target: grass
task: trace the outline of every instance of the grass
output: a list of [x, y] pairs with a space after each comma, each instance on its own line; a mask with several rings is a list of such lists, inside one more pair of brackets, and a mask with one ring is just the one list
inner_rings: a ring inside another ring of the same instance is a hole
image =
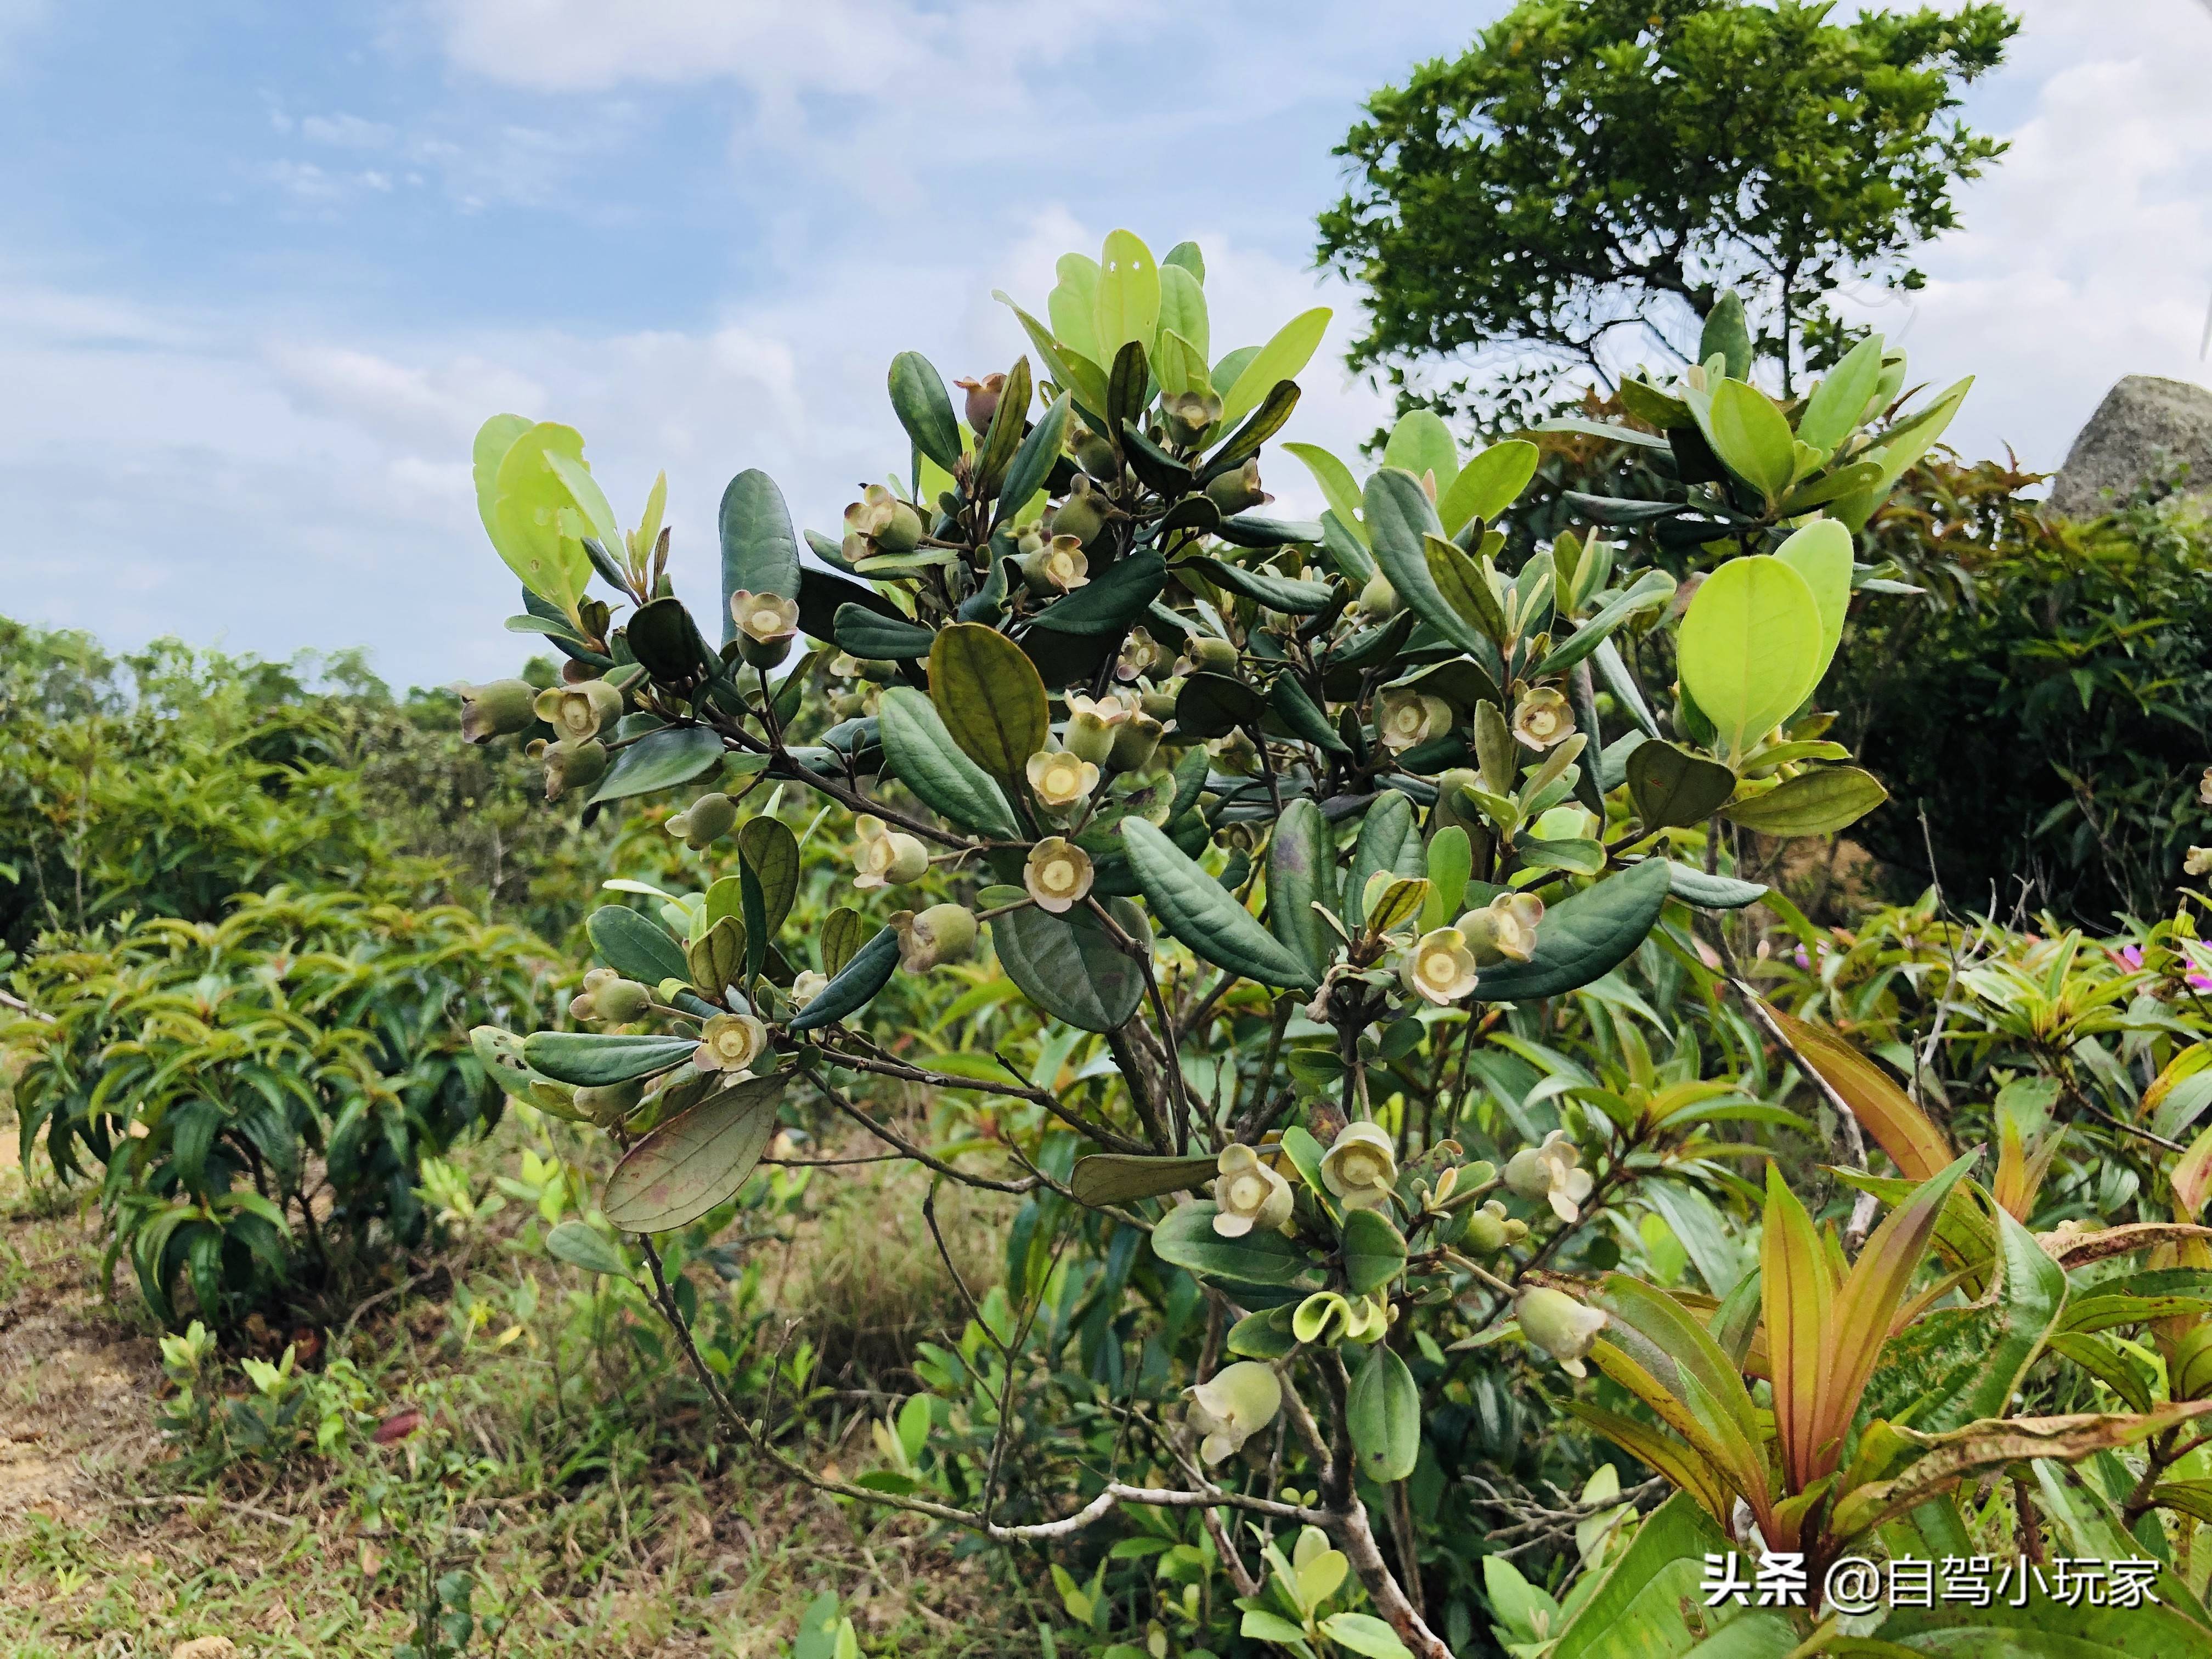
[[[759, 1659], [787, 1653], [801, 1609], [823, 1589], [836, 1590], [870, 1654], [924, 1659], [1035, 1652], [1030, 1616], [1006, 1611], [1029, 1589], [992, 1555], [964, 1554], [915, 1518], [862, 1510], [769, 1475], [715, 1432], [695, 1392], [593, 1281], [512, 1246], [532, 1206], [522, 1200], [468, 1228], [414, 1290], [384, 1299], [313, 1358], [304, 1420], [336, 1423], [327, 1449], [196, 1462], [156, 1426], [166, 1394], [156, 1330], [126, 1283], [111, 1301], [100, 1286], [98, 1218], [75, 1190], [0, 1170], [0, 1651], [17, 1659], [164, 1655], [191, 1638], [225, 1637], [240, 1655], [385, 1659], [410, 1632], [429, 1577], [459, 1566], [474, 1574], [479, 1629], [469, 1655], [714, 1656]], [[802, 1191], [751, 1253], [763, 1324], [781, 1345], [803, 1340], [817, 1355], [805, 1455], [855, 1471], [874, 1459], [869, 1423], [898, 1395], [914, 1342], [958, 1331], [966, 1304], [933, 1249], [916, 1247], [913, 1174], [890, 1164], [864, 1180]], [[979, 1295], [994, 1276], [987, 1252], [961, 1247], [997, 1229], [948, 1199], [939, 1213], [967, 1286]], [[460, 1159], [479, 1191], [546, 1130], [513, 1122]], [[371, 1431], [411, 1408], [422, 1426], [386, 1445]], [[274, 1359], [286, 1334], [256, 1332], [260, 1355]], [[234, 1367], [222, 1386], [252, 1395]]]

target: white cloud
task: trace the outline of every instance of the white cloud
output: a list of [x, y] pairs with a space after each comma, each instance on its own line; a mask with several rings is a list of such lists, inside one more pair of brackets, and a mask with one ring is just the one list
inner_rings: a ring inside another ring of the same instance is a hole
[[307, 116], [298, 124], [301, 136], [310, 143], [350, 149], [383, 149], [390, 147], [398, 137], [397, 130], [389, 125], [370, 121], [349, 114], [341, 113], [332, 116]]
[[2115, 380], [2142, 372], [2207, 382], [2212, 371], [2198, 355], [2212, 294], [2212, 202], [2202, 187], [2212, 163], [2212, 104], [2203, 96], [2204, 66], [2212, 55], [2212, 15], [2193, 0], [2142, 0], [2122, 8], [2103, 0], [2031, 0], [2011, 63], [1975, 103], [2026, 106], [2026, 117], [2008, 130], [2011, 152], [1960, 197], [1961, 230], [1932, 246], [1921, 260], [1930, 283], [1917, 295], [1868, 297], [1855, 308], [1911, 352], [1914, 376], [1943, 383], [1971, 373], [1978, 380], [1949, 441], [1972, 454], [2000, 454], [2009, 442], [2030, 465], [2055, 471], [2074, 434]]

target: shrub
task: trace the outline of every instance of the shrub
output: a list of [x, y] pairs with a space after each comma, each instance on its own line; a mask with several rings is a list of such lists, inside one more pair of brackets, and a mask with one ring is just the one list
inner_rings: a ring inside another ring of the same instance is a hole
[[310, 1310], [371, 1252], [418, 1243], [427, 1219], [415, 1191], [419, 1160], [495, 1119], [502, 1100], [470, 1049], [468, 1030], [485, 1019], [515, 1018], [538, 1006], [551, 963], [532, 937], [447, 905], [417, 910], [348, 893], [296, 894], [281, 887], [242, 901], [220, 922], [159, 918], [42, 940], [11, 979], [25, 1012], [9, 1009], [0, 1037], [18, 1072], [14, 1091], [25, 1153], [38, 1141], [64, 1178], [102, 1164], [101, 1206], [111, 1232], [108, 1262], [127, 1255], [148, 1304], [165, 1324], [181, 1323], [180, 1279], [204, 1321], [224, 1327], [256, 1310]]
[[2212, 752], [2212, 534], [2201, 507], [2185, 496], [2139, 500], [2092, 524], [2048, 520], [2019, 492], [2038, 479], [2013, 467], [1935, 463], [1919, 469], [1871, 527], [1875, 544], [1928, 590], [1929, 598], [1886, 595], [1867, 600], [1844, 646], [1844, 703], [1869, 763], [1890, 784], [1893, 801], [1854, 832], [1883, 860], [1904, 870], [1927, 872], [1931, 843], [1936, 877], [1965, 903], [2029, 912], [2048, 908], [2075, 921], [2106, 927], [2116, 915], [2154, 915], [2170, 908], [2190, 844], [2207, 836], [2209, 808], [2197, 788]]
[[[967, 382], [963, 422], [935, 368], [908, 352], [889, 375], [911, 477], [870, 485], [810, 560], [769, 478], [742, 471], [720, 503], [721, 586], [704, 628], [668, 582], [660, 488], [626, 531], [562, 425], [495, 416], [475, 447], [481, 514], [543, 632], [569, 659], [560, 688], [470, 687], [471, 733], [527, 732], [550, 796], [627, 813], [671, 792], [693, 877], [592, 915], [579, 1030], [479, 1029], [485, 1065], [530, 1108], [605, 1127], [625, 1149], [568, 1258], [611, 1277], [638, 1266], [728, 1431], [785, 1476], [1043, 1555], [1077, 1650], [1219, 1652], [1233, 1644], [1446, 1659], [1487, 1623], [1580, 1653], [1684, 1653], [1723, 1625], [1732, 1650], [1788, 1652], [1815, 1640], [1815, 1606], [1697, 1605], [1698, 1566], [1735, 1550], [1741, 1505], [1770, 1549], [1801, 1553], [1816, 1599], [1830, 1565], [1875, 1547], [1952, 1553], [2015, 1511], [1984, 1512], [1972, 1483], [2148, 1445], [2130, 1525], [2197, 1501], [2161, 1490], [2212, 1388], [2175, 1346], [2161, 1393], [2138, 1375], [2086, 1414], [2008, 1417], [2061, 1328], [2070, 1267], [2199, 1242], [2142, 1200], [2044, 1246], [2028, 1230], [2033, 1182], [1980, 1192], [1946, 1131], [1845, 1040], [1755, 994], [1762, 887], [1729, 876], [1712, 823], [1784, 837], [1846, 828], [1882, 797], [1811, 705], [1844, 626], [1856, 529], [1939, 434], [1965, 388], [1900, 414], [1903, 357], [1869, 341], [1787, 408], [1753, 386], [1741, 307], [1709, 317], [1697, 369], [1622, 393], [1643, 424], [1600, 435], [1674, 458], [1654, 498], [1577, 503], [1713, 565], [1692, 599], [1593, 532], [1560, 533], [1512, 567], [1494, 530], [1537, 465], [1527, 442], [1463, 456], [1433, 415], [1407, 416], [1371, 477], [1300, 446], [1330, 506], [1318, 523], [1267, 515], [1256, 459], [1291, 416], [1323, 315], [1212, 362], [1202, 257], [1116, 233], [1020, 323], [1036, 356]], [[960, 1273], [935, 1199], [952, 1182], [1015, 1198], [1001, 1283], [966, 1288], [965, 1329], [917, 1352], [919, 1389], [877, 1425], [880, 1466], [850, 1480], [782, 1435], [774, 1404], [695, 1347], [696, 1290], [659, 1244], [740, 1193], [779, 1127], [821, 1106], [933, 1177], [907, 1237]], [[2061, 1063], [2181, 1066], [2182, 1024], [2114, 1008], [2145, 981], [2085, 986]], [[2010, 1613], [1945, 1608], [1941, 1626], [1896, 1608], [1880, 1640], [1998, 1645]], [[793, 921], [824, 817], [840, 826], [852, 887], [815, 926]], [[2154, 1560], [2160, 1602], [2125, 1627], [2182, 1651], [2205, 1634], [2190, 1588]], [[1814, 1082], [1856, 1201], [1806, 1167], [1819, 1123], [1788, 1108], [1789, 1067]], [[1681, 682], [1656, 709], [1619, 642], [1663, 629]], [[2211, 1141], [2156, 1170], [2184, 1224], [2203, 1201]], [[2051, 1602], [2035, 1626], [2087, 1646], [2112, 1611]], [[924, 1091], [929, 1134], [878, 1114], [863, 1086]], [[2045, 1516], [2075, 1547], [2106, 1523], [2090, 1502]], [[1486, 1544], [1522, 1528], [1538, 1552], [1509, 1571]], [[2200, 1317], [2207, 1263], [2190, 1256], [2176, 1296]], [[1898, 1173], [1874, 1174], [1853, 1142], [1863, 1123]], [[2145, 940], [2162, 974], [2187, 928]], [[1003, 980], [975, 974], [986, 930]]]

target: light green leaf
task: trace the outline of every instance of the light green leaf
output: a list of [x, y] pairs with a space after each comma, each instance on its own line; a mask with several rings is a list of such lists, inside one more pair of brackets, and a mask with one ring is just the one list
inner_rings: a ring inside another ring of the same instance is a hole
[[1821, 620], [1818, 602], [1798, 571], [1770, 555], [1733, 558], [1711, 574], [1694, 596], [1681, 625], [1679, 639], [1679, 667], [1685, 686], [1735, 756], [1796, 710], [1813, 688], [1820, 663]]
[[1312, 989], [1319, 976], [1158, 828], [1137, 817], [1124, 818], [1121, 831], [1133, 872], [1156, 915], [1170, 934], [1212, 964], [1269, 985]]
[[1200, 380], [1194, 390], [1210, 390], [1211, 334], [1207, 305], [1202, 285], [1202, 272], [1196, 274], [1178, 261], [1173, 251], [1159, 268], [1159, 337], [1172, 331], [1194, 349], [1199, 359]]
[[1736, 475], [1761, 491], [1770, 503], [1778, 501], [1792, 481], [1796, 466], [1795, 441], [1786, 418], [1774, 402], [1758, 388], [1739, 380], [1728, 379], [1714, 391], [1705, 412], [1705, 433], [1719, 459]]
[[779, 819], [763, 815], [746, 821], [737, 836], [737, 848], [744, 864], [760, 884], [764, 917], [764, 938], [772, 939], [788, 915], [797, 893], [800, 877], [799, 848], [795, 833]]
[[1444, 499], [1459, 472], [1458, 449], [1449, 428], [1434, 411], [1419, 408], [1402, 416], [1391, 430], [1382, 458], [1382, 465], [1403, 469], [1419, 478], [1431, 473], [1439, 503]]
[[[1112, 347], [1102, 351], [1094, 312], [1102, 275], [1099, 262], [1079, 252], [1062, 255], [1056, 264], [1057, 283], [1048, 297], [1047, 313], [1054, 336], [1070, 349], [1096, 365], [1110, 361]], [[1094, 408], [1103, 412], [1103, 398]]]
[[1885, 500], [1899, 478], [1937, 441], [1948, 427], [1973, 382], [1969, 376], [1949, 387], [1932, 405], [1881, 435], [1879, 447], [1861, 459], [1880, 460], [1881, 472], [1875, 482], [1856, 493], [1837, 498], [1832, 504], [1832, 514], [1855, 532], [1863, 528], [1874, 510]]
[[695, 781], [720, 765], [725, 753], [721, 738], [713, 728], [703, 726], [670, 726], [650, 732], [617, 752], [606, 774], [602, 777], [590, 798], [591, 804], [628, 799]]
[[[1799, 1638], [1785, 1615], [1776, 1610], [1738, 1607], [1729, 1602], [1707, 1609], [1698, 1591], [1705, 1555], [1738, 1549], [1687, 1493], [1676, 1492], [1641, 1523], [1633, 1540], [1581, 1606], [1547, 1659], [1784, 1659], [1798, 1644]], [[1702, 1634], [1689, 1626], [1683, 1609], [1698, 1608]]]
[[1803, 578], [1814, 599], [1821, 621], [1822, 638], [1814, 683], [1816, 688], [1835, 655], [1849, 608], [1853, 564], [1853, 541], [1850, 532], [1838, 521], [1826, 518], [1801, 527], [1784, 540], [1773, 555]]
[[1345, 1214], [1341, 1233], [1343, 1263], [1350, 1289], [1356, 1295], [1368, 1295], [1394, 1280], [1404, 1269], [1407, 1255], [1406, 1241], [1389, 1219], [1376, 1211], [1354, 1208]]
[[1456, 475], [1449, 490], [1440, 494], [1437, 513], [1445, 534], [1454, 536], [1475, 518], [1494, 520], [1516, 500], [1532, 478], [1541, 454], [1535, 444], [1514, 438], [1491, 446], [1474, 457]]
[[1340, 523], [1365, 546], [1369, 537], [1360, 517], [1362, 501], [1360, 488], [1344, 463], [1325, 449], [1307, 443], [1285, 443], [1281, 447], [1305, 465]]
[[612, 1277], [629, 1277], [628, 1264], [613, 1243], [585, 1221], [571, 1218], [557, 1224], [550, 1231], [544, 1241], [547, 1252], [556, 1259], [596, 1274]]
[[1374, 1615], [1341, 1611], [1322, 1620], [1319, 1628], [1331, 1641], [1368, 1659], [1413, 1659], [1410, 1654], [1390, 1626]]
[[1816, 386], [1800, 413], [1796, 435], [1800, 441], [1833, 453], [1857, 427], [1881, 380], [1884, 339], [1878, 333], [1864, 338], [1832, 368]]
[[591, 563], [580, 538], [590, 531], [568, 484], [550, 462], [549, 454], [558, 452], [580, 462], [584, 439], [574, 428], [544, 422], [519, 434], [501, 456], [494, 483], [493, 541], [502, 558], [531, 591], [571, 616], [590, 579]]
[[1152, 373], [1163, 392], [1170, 395], [1191, 392], [1203, 393], [1210, 389], [1210, 380], [1203, 353], [1173, 329], [1163, 325], [1152, 354]]
[[1856, 822], [1888, 799], [1886, 788], [1869, 773], [1856, 767], [1827, 767], [1789, 779], [1772, 790], [1724, 808], [1723, 816], [1759, 833], [1782, 837], [1833, 834]]
[[1116, 229], [1106, 237], [1100, 262], [1100, 276], [1093, 300], [1093, 329], [1100, 362], [1110, 361], [1123, 344], [1133, 342], [1150, 349], [1156, 332], [1161, 305], [1161, 283], [1156, 261], [1143, 240], [1127, 229]]
[[1310, 309], [1286, 323], [1243, 367], [1224, 397], [1221, 422], [1231, 425], [1256, 407], [1280, 380], [1295, 380], [1317, 350], [1333, 313], [1326, 307]]
[[717, 1091], [652, 1130], [625, 1154], [608, 1179], [601, 1206], [611, 1224], [635, 1234], [665, 1232], [686, 1225], [735, 1194], [752, 1173], [776, 1127], [776, 1109], [787, 1081], [782, 1074], [746, 1079]]

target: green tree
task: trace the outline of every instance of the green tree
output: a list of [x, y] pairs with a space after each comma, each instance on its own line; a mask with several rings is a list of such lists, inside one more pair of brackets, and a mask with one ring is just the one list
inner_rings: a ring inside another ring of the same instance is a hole
[[1569, 382], [1617, 380], [1620, 368], [1657, 352], [1670, 365], [1686, 359], [1721, 293], [1734, 289], [1746, 298], [1756, 350], [1778, 363], [1785, 392], [1803, 368], [1833, 360], [1844, 333], [1825, 297], [1846, 280], [1917, 288], [1913, 246], [1956, 225], [1953, 186], [1974, 177], [2005, 148], [1957, 118], [1958, 88], [1997, 65], [2019, 21], [1996, 3], [1829, 21], [1830, 5], [1726, 0], [1523, 0], [1459, 57], [1419, 64], [1404, 84], [1378, 91], [1340, 149], [1352, 177], [1347, 194], [1320, 219], [1320, 258], [1370, 289], [1369, 328], [1349, 354], [1354, 368], [1386, 374], [1405, 400], [1497, 418], [1541, 409]]

